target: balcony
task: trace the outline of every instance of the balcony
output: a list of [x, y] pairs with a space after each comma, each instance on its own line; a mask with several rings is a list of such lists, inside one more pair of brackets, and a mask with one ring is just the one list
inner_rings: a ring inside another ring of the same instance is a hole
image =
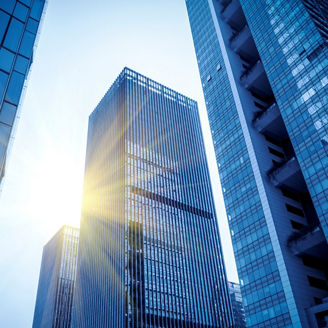
[[233, 35], [230, 40], [230, 46], [233, 51], [238, 54], [244, 57], [249, 59], [258, 58], [258, 55], [256, 47], [252, 36], [249, 28], [246, 24], [245, 26], [240, 32]]
[[293, 190], [301, 192], [306, 190], [306, 186], [304, 180], [299, 164], [296, 158], [292, 157], [291, 159], [286, 162], [282, 163], [281, 166], [274, 168], [268, 172], [268, 177], [269, 175], [270, 180], [275, 187], [286, 187]]
[[240, 80], [241, 83], [247, 90], [256, 92], [256, 93], [260, 94], [264, 97], [269, 97], [273, 94], [272, 93], [271, 87], [267, 78], [262, 62], [259, 60], [249, 69], [247, 70], [241, 75]]
[[287, 137], [287, 133], [280, 113], [278, 106], [275, 102], [267, 109], [254, 119], [253, 124], [255, 129], [262, 134], [271, 136], [279, 139], [283, 139]]
[[317, 328], [321, 328], [328, 327], [327, 316], [328, 318], [328, 297], [327, 297], [323, 299], [321, 304], [317, 304], [307, 309], [306, 308], [308, 319], [309, 319], [310, 327]]
[[238, 0], [231, 0], [228, 4], [226, 1], [226, 5], [223, 8], [221, 12], [224, 21], [234, 28], [238, 30], [242, 28], [246, 23], [246, 20], [242, 9], [240, 4]]
[[294, 255], [300, 256], [305, 255], [313, 256], [319, 258], [327, 260], [328, 258], [328, 248], [325, 237], [319, 226], [312, 231], [306, 233], [298, 232], [293, 235], [289, 238], [288, 244]]

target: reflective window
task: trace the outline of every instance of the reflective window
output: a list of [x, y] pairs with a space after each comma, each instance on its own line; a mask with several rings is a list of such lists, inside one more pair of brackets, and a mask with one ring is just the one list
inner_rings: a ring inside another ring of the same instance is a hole
[[15, 0], [1, 0], [0, 3], [0, 8], [6, 11], [11, 14], [14, 8], [15, 4]]
[[14, 54], [4, 48], [1, 48], [0, 51], [0, 69], [1, 69], [7, 72], [10, 72], [13, 62], [14, 58]]
[[5, 125], [0, 123], [0, 141], [1, 145], [7, 145], [10, 135], [11, 127]]
[[30, 16], [31, 17], [37, 20], [41, 20], [40, 19], [42, 12], [44, 4], [44, 0], [34, 0], [31, 11]]
[[18, 54], [15, 65], [15, 70], [23, 74], [25, 74], [29, 65], [29, 60], [19, 55]]
[[37, 33], [38, 23], [36, 20], [29, 18], [28, 21], [26, 28], [26, 30], [35, 34]]
[[33, 48], [34, 43], [35, 35], [31, 33], [26, 31], [24, 34], [21, 44], [19, 53], [29, 58], [31, 56]]
[[16, 52], [18, 47], [19, 43], [23, 30], [24, 25], [20, 22], [17, 20], [13, 18], [10, 23], [5, 39], [4, 44], [4, 46], [13, 51]]
[[2, 98], [7, 84], [8, 78], [8, 74], [7, 74], [4, 72], [0, 71], [0, 101]]
[[2, 11], [0, 11], [0, 43], [1, 43], [5, 33], [9, 20], [9, 17], [11, 17]]
[[31, 4], [32, 0], [21, 0], [19, 1], [28, 6], [32, 5]]
[[22, 89], [24, 82], [24, 75], [14, 71], [11, 77], [8, 88], [7, 92], [6, 97], [5, 99], [10, 102], [17, 105], [19, 102], [20, 97]]
[[28, 12], [28, 8], [20, 3], [18, 2], [16, 5], [14, 12], [14, 16], [21, 20], [25, 22], [25, 21], [27, 17]]
[[0, 122], [2, 122], [12, 126], [15, 116], [17, 107], [8, 103], [4, 102], [3, 106], [0, 112]]

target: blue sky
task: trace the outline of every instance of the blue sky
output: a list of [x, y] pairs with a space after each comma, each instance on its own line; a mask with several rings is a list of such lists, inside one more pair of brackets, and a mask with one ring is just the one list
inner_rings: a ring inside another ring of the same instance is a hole
[[116, 1], [100, 0], [49, 0], [34, 60], [7, 164], [6, 177], [3, 184], [0, 199], [0, 302], [0, 321], [2, 327], [28, 328], [32, 323], [42, 250], [43, 246], [63, 224], [79, 225], [88, 116], [122, 69], [127, 66], [198, 101], [200, 109], [211, 173], [213, 177], [214, 190], [229, 279], [236, 280], [233, 257], [210, 136], [200, 81], [184, 0], [168, 0], [164, 1], [144, 0], [137, 1], [127, 0]]

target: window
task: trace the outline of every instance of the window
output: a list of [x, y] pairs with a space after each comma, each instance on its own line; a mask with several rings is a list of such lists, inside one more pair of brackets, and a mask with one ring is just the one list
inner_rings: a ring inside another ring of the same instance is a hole
[[8, 74], [7, 74], [4, 72], [0, 71], [0, 101], [2, 98], [7, 84], [8, 78]]
[[11, 127], [9, 127], [5, 125], [0, 123], [0, 136], [1, 144], [7, 146], [8, 144], [9, 136], [10, 138]]
[[8, 103], [4, 102], [4, 103], [0, 112], [0, 121], [11, 126], [12, 126], [15, 116], [17, 107]]
[[[0, 8], [4, 10], [10, 14], [11, 14], [14, 8], [15, 4], [16, 1], [14, 0], [1, 0], [0, 3]], [[1, 22], [1, 18], [0, 20]]]
[[16, 59], [15, 68], [15, 70], [23, 74], [25, 74], [27, 70], [29, 64], [29, 60], [19, 55], [18, 55]]
[[36, 20], [29, 18], [27, 23], [26, 30], [35, 34], [37, 33], [38, 26], [38, 22]]
[[44, 0], [34, 0], [30, 15], [30, 17], [31, 17], [37, 20], [41, 20], [40, 19], [42, 12], [44, 4]]
[[32, 5], [31, 4], [31, 1], [33, 0], [21, 0], [19, 1], [28, 6]]
[[22, 89], [24, 82], [24, 75], [14, 71], [10, 80], [6, 96], [6, 100], [16, 105], [18, 105]]
[[13, 62], [14, 58], [14, 54], [4, 48], [1, 48], [0, 51], [0, 69], [1, 69], [7, 72], [10, 72]]
[[22, 23], [17, 20], [13, 18], [10, 23], [5, 39], [4, 44], [4, 46], [13, 51], [16, 52], [18, 47], [23, 30], [24, 25]]
[[27, 17], [28, 12], [28, 8], [20, 3], [18, 1], [17, 3], [14, 12], [14, 16], [21, 20], [25, 22], [25, 21]]
[[21, 44], [19, 53], [26, 57], [30, 58], [32, 53], [34, 41], [35, 35], [31, 33], [26, 31], [24, 34]]
[[5, 13], [1, 11], [0, 12], [0, 43], [1, 43], [5, 33], [9, 20], [10, 16]]

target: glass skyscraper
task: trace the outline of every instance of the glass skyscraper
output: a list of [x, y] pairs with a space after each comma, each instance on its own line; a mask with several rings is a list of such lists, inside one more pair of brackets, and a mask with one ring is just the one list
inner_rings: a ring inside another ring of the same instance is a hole
[[324, 311], [316, 314], [316, 325], [320, 327], [328, 304], [323, 301], [328, 295], [327, 273], [328, 263], [328, 156], [328, 51], [327, 42], [328, 22], [326, 1], [316, 0], [186, 0], [187, 7], [212, 134], [241, 286], [248, 327], [314, 327], [310, 320], [315, 308]]
[[231, 282], [229, 280], [228, 284], [230, 296], [233, 312], [235, 322], [234, 327], [235, 328], [246, 328], [246, 323], [244, 307], [243, 307], [241, 291], [239, 283]]
[[76, 274], [79, 237], [79, 230], [69, 226], [63, 226], [44, 247], [43, 251], [39, 282], [34, 315], [33, 328], [70, 328], [72, 311], [72, 306]]
[[8, 146], [19, 104], [25, 81], [27, 77], [33, 58], [33, 50], [44, 6], [45, 0], [1, 0], [0, 3], [0, 183], [4, 175], [7, 151]]
[[215, 211], [198, 110], [196, 102], [144, 76], [125, 68], [108, 91], [90, 116], [87, 147], [85, 179], [76, 291], [74, 299], [73, 327], [116, 327], [232, 327], [233, 319]]

